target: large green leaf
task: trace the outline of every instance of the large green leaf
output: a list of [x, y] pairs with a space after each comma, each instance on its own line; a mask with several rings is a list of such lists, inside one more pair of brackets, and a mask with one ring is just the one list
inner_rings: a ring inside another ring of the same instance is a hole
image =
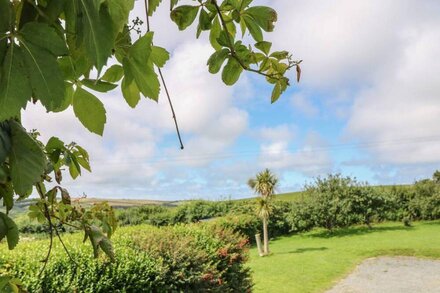
[[140, 99], [140, 92], [134, 80], [130, 81], [132, 82], [127, 82], [126, 78], [125, 77], [122, 81], [122, 85], [121, 85], [123, 96], [127, 103], [130, 107], [135, 108], [137, 105]]
[[138, 88], [145, 97], [148, 97], [156, 101], [158, 100], [160, 85], [157, 75], [154, 70], [152, 61], [150, 61], [150, 57], [152, 50], [152, 41], [153, 33], [147, 33], [133, 44], [128, 53], [127, 57], [123, 61], [124, 72], [129, 83], [134, 79]]
[[10, 121], [11, 133], [11, 143], [10, 160], [11, 176], [15, 191], [17, 194], [22, 196], [27, 194], [32, 187], [32, 185], [40, 181], [46, 166], [46, 160], [43, 151], [39, 145], [26, 131], [17, 121]]
[[84, 44], [87, 54], [98, 70], [99, 73], [106, 63], [108, 58], [111, 54], [115, 36], [113, 29], [113, 23], [106, 6], [102, 5], [100, 0], [76, 0], [79, 1], [81, 23], [80, 24], [81, 29], [78, 32]]
[[113, 27], [115, 35], [123, 30], [124, 25], [128, 23], [128, 20], [130, 12], [133, 9], [134, 5], [134, 0], [107, 0], [108, 7], [110, 16], [113, 22]]
[[24, 57], [21, 50], [18, 46], [14, 45], [9, 47], [2, 68], [0, 84], [0, 121], [8, 119], [19, 115], [20, 109], [25, 107], [32, 94], [31, 88], [27, 79], [26, 76], [25, 66], [23, 62]]
[[274, 28], [274, 24], [277, 20], [277, 14], [275, 10], [269, 7], [263, 6], [253, 6], [244, 11], [246, 12], [245, 13], [252, 16], [252, 17], [258, 25], [260, 27], [265, 31], [270, 32], [272, 32]]
[[0, 38], [2, 38], [0, 41], [0, 64], [2, 64], [7, 48], [7, 39], [3, 38], [3, 34], [9, 30], [11, 22], [12, 15], [11, 10], [11, 4], [10, 0], [0, 0]]
[[14, 193], [12, 185], [9, 183], [7, 184], [0, 184], [0, 197], [3, 201], [3, 206], [5, 206], [8, 213], [14, 206], [14, 201], [13, 199]]
[[219, 69], [220, 71], [222, 65], [226, 59], [229, 53], [229, 49], [223, 48], [225, 49], [222, 49], [213, 53], [208, 60], [207, 65], [208, 63], [209, 68], [209, 72], [214, 74], [219, 72]]
[[9, 154], [11, 147], [11, 141], [9, 128], [7, 122], [2, 122], [4, 123], [0, 123], [0, 165], [4, 162], [6, 158]]
[[113, 83], [118, 81], [121, 80], [124, 75], [124, 72], [122, 66], [120, 65], [115, 64], [108, 68], [104, 75], [101, 78], [102, 80]]
[[163, 0], [148, 0], [148, 8], [149, 8], [148, 12], [149, 16], [152, 16], [153, 14], [154, 13], [161, 2]]
[[254, 39], [255, 41], [259, 42], [263, 41], [263, 34], [261, 29], [253, 18], [247, 15], [243, 15], [243, 20], [250, 33]]
[[163, 67], [167, 61], [168, 61], [170, 56], [167, 50], [161, 47], [156, 46], [152, 46], [151, 57], [152, 62], [157, 66], [159, 67]]
[[0, 212], [0, 241], [4, 239], [6, 236], [8, 244], [8, 248], [11, 250], [15, 248], [15, 247], [18, 243], [19, 239], [19, 233], [18, 228], [14, 221], [4, 213]]
[[36, 46], [46, 49], [54, 55], [57, 56], [68, 55], [68, 50], [65, 41], [57, 33], [54, 28], [44, 23], [30, 22], [25, 25], [21, 31], [21, 34], [26, 41]]
[[236, 83], [239, 78], [241, 73], [242, 73], [243, 69], [242, 67], [236, 59], [232, 57], [230, 57], [228, 61], [228, 62], [223, 69], [222, 74], [222, 78], [223, 82], [227, 85], [232, 85]]
[[63, 104], [65, 95], [65, 87], [63, 75], [58, 64], [55, 56], [48, 51], [32, 44], [22, 39], [21, 43], [24, 53], [24, 58], [33, 92], [35, 98], [39, 99], [49, 112], [58, 108]]
[[97, 134], [102, 135], [106, 121], [106, 112], [104, 106], [100, 100], [92, 94], [88, 92], [81, 88], [77, 88], [74, 94], [73, 99], [73, 106], [74, 112], [76, 116], [85, 127], [90, 131]]
[[220, 50], [222, 47], [218, 42], [217, 40], [219, 37], [222, 30], [221, 27], [218, 17], [215, 17], [213, 21], [209, 36], [210, 42], [212, 46], [215, 50]]
[[198, 13], [199, 7], [199, 6], [182, 5], [182, 6], [177, 7], [171, 11], [171, 18], [177, 25], [180, 31], [185, 29], [193, 23]]
[[89, 238], [91, 242], [93, 248], [94, 256], [98, 257], [99, 253], [99, 249], [103, 250], [106, 255], [113, 261], [115, 256], [111, 242], [103, 233], [98, 227], [94, 226], [90, 226], [86, 231], [86, 235], [85, 239]]

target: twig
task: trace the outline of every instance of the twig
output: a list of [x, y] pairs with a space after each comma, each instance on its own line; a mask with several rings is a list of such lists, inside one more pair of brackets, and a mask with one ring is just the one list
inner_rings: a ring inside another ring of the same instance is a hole
[[[165, 90], [166, 95], [171, 109], [172, 114], [172, 118], [173, 118], [176, 130], [180, 145], [180, 149], [184, 150], [184, 147], [179, 129], [177, 120], [173, 105], [171, 99], [163, 74], [159, 66], [158, 67], [158, 72]], [[149, 14], [149, 10], [148, 1], [144, 0], [144, 4], [146, 17], [147, 32], [150, 32]]]
[[[280, 79], [284, 76], [277, 74], [267, 74], [259, 70], [258, 70], [251, 68], [245, 64], [243, 62], [237, 55], [234, 48], [234, 45], [230, 37], [230, 34], [220, 9], [216, 0], [211, 0], [211, 2], [215, 7], [221, 23], [223, 28], [226, 33], [229, 45], [229, 48], [231, 52], [231, 56], [237, 61], [244, 70], [262, 75], [269, 78]], [[294, 66], [297, 66], [301, 61], [297, 62], [293, 62], [288, 68], [289, 69]]]
[[[44, 212], [45, 216], [48, 221], [49, 225], [50, 241], [49, 248], [46, 257], [41, 261], [44, 263], [38, 275], [38, 278], [40, 278], [46, 267], [49, 260], [53, 244], [53, 225], [51, 219], [49, 210], [47, 205], [45, 201], [44, 204]], [[40, 183], [37, 183], [36, 186], [37, 191], [39, 194], [41, 199], [44, 200], [44, 196]]]

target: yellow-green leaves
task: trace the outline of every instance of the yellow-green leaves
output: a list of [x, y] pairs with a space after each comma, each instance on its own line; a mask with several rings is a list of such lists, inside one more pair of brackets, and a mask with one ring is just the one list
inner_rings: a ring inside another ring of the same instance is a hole
[[89, 238], [93, 248], [94, 256], [98, 257], [99, 253], [99, 249], [101, 249], [113, 262], [115, 257], [112, 245], [110, 241], [98, 227], [91, 225], [85, 229], [85, 236], [84, 241], [86, 241], [88, 237]]
[[[157, 101], [159, 96], [160, 84], [157, 75], [154, 71], [153, 67], [153, 63], [150, 57], [152, 50], [152, 43], [153, 33], [148, 33], [136, 41], [130, 49], [123, 61], [123, 65], [126, 81], [129, 85], [134, 80], [138, 88], [143, 95]], [[155, 60], [160, 61], [164, 60]]]
[[11, 131], [11, 141], [10, 160], [11, 178], [16, 193], [20, 195], [26, 195], [28, 192], [36, 182], [40, 181], [46, 166], [46, 160], [43, 151], [37, 142], [26, 131], [17, 121], [10, 121], [9, 123]]
[[180, 31], [185, 29], [193, 23], [198, 13], [199, 7], [199, 6], [182, 5], [182, 6], [177, 7], [172, 10], [170, 15], [172, 20], [176, 23]]
[[228, 62], [223, 69], [222, 74], [222, 78], [223, 82], [227, 85], [232, 85], [236, 83], [240, 76], [243, 70], [243, 68], [239, 63], [234, 57], [229, 57], [229, 58]]
[[76, 116], [80, 121], [89, 131], [97, 134], [102, 135], [104, 130], [104, 126], [106, 122], [106, 112], [104, 106], [100, 100], [92, 94], [79, 87], [78, 87], [75, 92], [73, 96], [73, 109]]
[[263, 6], [255, 6], [248, 8], [245, 12], [246, 14], [252, 17], [253, 21], [262, 29], [267, 32], [272, 32], [274, 28], [274, 24], [277, 20], [277, 14], [275, 10], [269, 7]]
[[19, 236], [19, 232], [17, 226], [14, 221], [5, 214], [1, 212], [0, 213], [0, 241], [4, 239], [6, 237], [8, 243], [8, 247], [11, 251], [18, 244]]
[[101, 78], [102, 80], [113, 83], [118, 81], [121, 80], [124, 75], [124, 72], [122, 66], [115, 64], [117, 65], [112, 65], [105, 73]]
[[129, 83], [126, 78], [124, 78], [121, 85], [122, 89], [123, 96], [127, 103], [130, 107], [135, 108], [137, 105], [140, 99], [140, 92], [137, 86], [135, 81], [133, 80]]
[[229, 54], [229, 49], [224, 48], [220, 50], [213, 53], [208, 60], [207, 65], [208, 63], [209, 72], [214, 74], [219, 72], [220, 69]]

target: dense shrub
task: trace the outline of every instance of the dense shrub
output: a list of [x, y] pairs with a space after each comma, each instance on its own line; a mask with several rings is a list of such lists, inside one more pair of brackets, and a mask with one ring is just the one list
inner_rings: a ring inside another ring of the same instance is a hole
[[112, 263], [104, 259], [94, 260], [89, 246], [81, 244], [78, 234], [65, 236], [66, 240], [73, 257], [75, 264], [64, 254], [60, 245], [55, 245], [51, 258], [43, 275], [39, 279], [38, 274], [41, 265], [40, 260], [44, 258], [44, 249], [36, 249], [36, 246], [48, 247], [48, 241], [23, 242], [15, 251], [6, 251], [6, 247], [1, 246], [0, 262], [3, 272], [19, 277], [30, 292], [223, 292], [246, 292], [251, 289], [250, 270], [244, 266], [247, 255], [247, 240], [231, 231], [208, 225], [190, 225], [161, 228], [155, 228], [144, 226], [121, 228], [114, 238], [116, 260]]
[[398, 187], [395, 186], [388, 191], [386, 195], [389, 205], [386, 214], [387, 220], [403, 220], [407, 221], [414, 220], [434, 220], [440, 218], [440, 185], [434, 180], [425, 179], [418, 181], [412, 186]]
[[[253, 211], [245, 214], [237, 214], [231, 213], [226, 216], [218, 218], [212, 221], [212, 225], [220, 227], [224, 229], [229, 229], [242, 235], [246, 236], [250, 243], [255, 243], [255, 234], [262, 232], [262, 223], [260, 218], [256, 216], [255, 207], [255, 203]], [[287, 219], [287, 215], [290, 214], [290, 204], [286, 202], [275, 202], [273, 208], [272, 213], [269, 219], [268, 225], [269, 237], [271, 238], [287, 234], [291, 230]]]

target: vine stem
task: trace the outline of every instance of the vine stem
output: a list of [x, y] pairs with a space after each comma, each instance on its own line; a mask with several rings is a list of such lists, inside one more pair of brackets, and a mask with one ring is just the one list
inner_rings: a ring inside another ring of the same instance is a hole
[[[172, 114], [172, 118], [173, 118], [176, 130], [180, 145], [180, 149], [183, 150], [184, 148], [178, 124], [177, 119], [172, 102], [171, 97], [168, 90], [162, 71], [159, 66], [158, 68], [158, 72], [165, 90], [166, 95], [171, 109]], [[147, 32], [150, 32], [149, 11], [148, 0], [144, 0], [144, 4], [146, 17]]]
[[[38, 278], [40, 278], [46, 267], [49, 260], [52, 249], [53, 243], [53, 226], [49, 210], [46, 202], [44, 202], [44, 213], [47, 220], [48, 220], [49, 226], [50, 239], [49, 248], [46, 257], [41, 261], [44, 263], [42, 269], [41, 267], [40, 271], [38, 275]], [[44, 196], [40, 183], [37, 183], [36, 186], [37, 191], [39, 194], [41, 199], [44, 200]]]

